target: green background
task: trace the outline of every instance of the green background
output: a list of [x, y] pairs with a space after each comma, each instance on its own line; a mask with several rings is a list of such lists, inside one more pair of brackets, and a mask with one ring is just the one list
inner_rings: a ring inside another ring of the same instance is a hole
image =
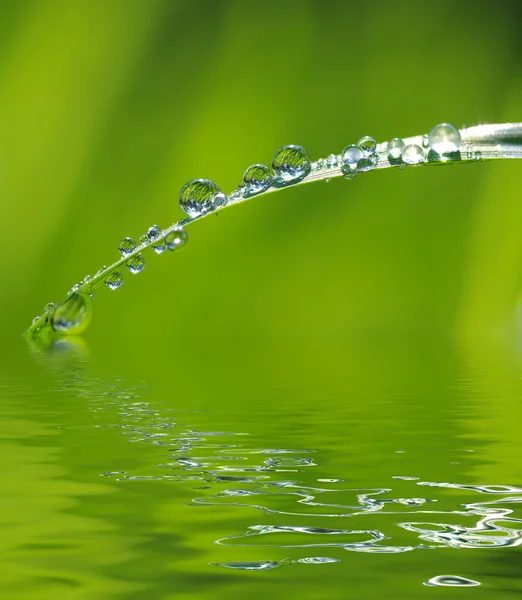
[[[6, 463], [3, 549], [9, 569], [2, 581], [11, 598], [208, 597], [262, 597], [299, 591], [301, 598], [377, 597], [416, 597], [433, 592], [419, 583], [449, 570], [489, 582], [479, 589], [484, 597], [498, 598], [502, 590], [519, 591], [516, 551], [443, 551], [386, 556], [338, 552], [339, 564], [278, 569], [262, 575], [209, 568], [209, 561], [282, 559], [292, 551], [226, 552], [212, 542], [270, 518], [188, 507], [192, 484], [142, 483], [132, 491], [98, 475], [128, 461], [133, 472], [157, 472], [157, 452], [93, 427], [100, 396], [111, 400], [100, 416], [106, 426], [127, 423], [106, 382], [120, 379], [133, 389], [142, 380], [150, 405], [212, 411], [186, 420], [205, 430], [249, 433], [249, 448], [312, 448], [322, 457], [316, 477], [348, 478], [355, 487], [390, 487], [390, 476], [413, 473], [438, 481], [521, 484], [519, 344], [516, 321], [522, 262], [520, 166], [516, 160], [449, 168], [393, 170], [284, 190], [214, 215], [188, 228], [189, 242], [179, 254], [147, 255], [143, 275], [127, 275], [120, 291], [98, 290], [91, 327], [69, 353], [32, 353], [20, 335], [46, 302], [61, 300], [72, 284], [117, 258], [117, 242], [126, 235], [137, 239], [153, 222], [165, 227], [183, 216], [176, 200], [182, 184], [198, 176], [214, 180], [226, 192], [234, 189], [248, 164], [269, 162], [279, 145], [300, 143], [315, 160], [371, 134], [379, 141], [427, 132], [436, 122], [471, 125], [521, 120], [521, 9], [517, 2], [391, 2], [102, 0], [10, 0], [0, 3], [0, 243], [3, 385], [0, 445]], [[410, 453], [401, 473], [394, 454], [405, 445]]]

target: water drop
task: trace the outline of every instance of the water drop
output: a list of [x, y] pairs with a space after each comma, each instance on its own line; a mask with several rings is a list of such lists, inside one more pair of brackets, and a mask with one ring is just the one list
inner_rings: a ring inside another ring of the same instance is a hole
[[105, 283], [109, 289], [114, 290], [118, 289], [122, 285], [123, 281], [123, 277], [120, 271], [114, 271], [108, 275], [105, 279]]
[[264, 192], [269, 188], [273, 180], [270, 169], [264, 165], [256, 164], [247, 168], [245, 172], [240, 186], [245, 198]]
[[461, 136], [459, 130], [453, 125], [446, 123], [435, 125], [429, 134], [429, 143], [434, 152], [438, 154], [450, 154], [458, 151], [461, 143]]
[[327, 157], [326, 161], [327, 167], [332, 168], [334, 168], [338, 166], [338, 158], [335, 154], [331, 154]]
[[137, 246], [136, 242], [130, 237], [126, 237], [121, 240], [118, 246], [118, 250], [123, 257], [127, 256], [135, 250]]
[[324, 159], [321, 158], [316, 161], [315, 165], [313, 165], [313, 169], [316, 171], [320, 171], [324, 169], [326, 164]]
[[55, 310], [55, 304], [51, 302], [45, 305], [43, 309], [44, 313], [49, 313]]
[[95, 277], [101, 276], [100, 275], [108, 268], [107, 266], [103, 266], [96, 272]]
[[364, 157], [363, 150], [357, 145], [353, 144], [347, 146], [343, 151], [341, 155], [341, 170], [345, 176], [355, 176], [355, 170], [359, 161]]
[[40, 318], [40, 316], [37, 316], [33, 318], [32, 323], [33, 324], [37, 323]]
[[57, 305], [51, 318], [51, 325], [54, 331], [70, 334], [77, 334], [83, 332], [88, 325], [92, 315], [92, 300], [88, 294], [78, 293], [73, 293], [65, 299], [62, 303]]
[[362, 150], [365, 156], [373, 156], [376, 152], [377, 143], [375, 139], [369, 136], [365, 136], [359, 140], [358, 145]]
[[273, 158], [272, 167], [276, 177], [275, 183], [280, 186], [288, 185], [300, 181], [310, 173], [311, 169], [311, 162], [308, 154], [301, 146], [295, 145], [288, 145], [282, 147], [277, 150]]
[[182, 188], [180, 193], [179, 200], [180, 205], [183, 211], [191, 217], [196, 217], [216, 209], [227, 204], [227, 198], [215, 183], [206, 179], [194, 179], [185, 184]]
[[414, 144], [410, 144], [404, 147], [402, 154], [402, 160], [406, 163], [412, 165], [422, 163], [424, 160], [424, 156], [422, 147], [418, 145]]
[[186, 231], [181, 226], [177, 226], [175, 229], [168, 233], [165, 239], [166, 245], [170, 250], [175, 250], [180, 248], [184, 246], [188, 238]]
[[154, 251], [158, 254], [163, 253], [166, 249], [166, 247], [164, 239], [158, 239], [162, 232], [161, 228], [157, 225], [152, 225], [147, 231], [146, 235], [149, 241], [153, 241], [157, 239], [159, 240], [151, 246]]
[[400, 138], [392, 138], [388, 143], [388, 159], [391, 164], [395, 161], [400, 161], [402, 158], [402, 154], [405, 147], [404, 141]]
[[131, 274], [138, 274], [143, 270], [145, 266], [145, 262], [142, 254], [140, 253], [128, 259], [125, 264], [127, 268]]

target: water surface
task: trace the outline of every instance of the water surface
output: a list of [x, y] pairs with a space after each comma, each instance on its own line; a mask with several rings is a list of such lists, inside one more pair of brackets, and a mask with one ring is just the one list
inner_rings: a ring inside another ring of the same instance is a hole
[[1, 377], [0, 453], [4, 457], [2, 483], [2, 588], [9, 598], [265, 598], [267, 594], [305, 598], [419, 598], [437, 595], [452, 598], [472, 593], [485, 598], [507, 598], [522, 591], [519, 545], [522, 541], [522, 475], [519, 436], [521, 383], [517, 360], [506, 348], [458, 348], [449, 342], [432, 339], [351, 343], [306, 341], [278, 340], [251, 354], [230, 343], [228, 355], [219, 357], [220, 339], [206, 339], [205, 352], [217, 359], [195, 361], [193, 352], [177, 353], [174, 369], [164, 348], [158, 362], [132, 363], [135, 352], [120, 347], [118, 361], [101, 360], [81, 342], [63, 343], [46, 352], [18, 346]]

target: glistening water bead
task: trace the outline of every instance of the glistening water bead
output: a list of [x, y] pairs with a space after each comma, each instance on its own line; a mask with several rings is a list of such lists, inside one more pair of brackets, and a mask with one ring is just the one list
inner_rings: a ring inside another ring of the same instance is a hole
[[272, 161], [272, 167], [275, 177], [274, 183], [281, 187], [299, 182], [307, 176], [311, 171], [311, 161], [309, 155], [301, 146], [295, 145], [287, 145], [278, 149], [275, 154]]
[[405, 147], [404, 141], [400, 138], [394, 138], [388, 142], [388, 159], [392, 164], [394, 160], [395, 161], [400, 161], [402, 158], [402, 154]]
[[442, 123], [433, 127], [428, 136], [428, 141], [429, 145], [434, 152], [441, 155], [448, 154], [452, 154], [458, 152], [461, 142], [461, 135], [458, 129], [453, 125], [446, 123]]
[[184, 185], [180, 192], [179, 199], [179, 203], [183, 211], [190, 217], [195, 217], [209, 212], [226, 205], [228, 200], [226, 195], [222, 193], [219, 187], [213, 182], [207, 179], [193, 179]]
[[411, 165], [422, 163], [424, 160], [424, 152], [422, 147], [418, 145], [414, 144], [410, 144], [405, 147], [402, 153], [402, 159], [404, 163]]
[[184, 246], [187, 241], [188, 237], [186, 232], [180, 225], [166, 235], [165, 241], [167, 248], [172, 251], [180, 248]]
[[130, 258], [124, 263], [131, 274], [138, 274], [143, 270], [145, 266], [145, 262], [143, 257], [141, 253], [138, 254]]
[[355, 176], [355, 172], [359, 161], [364, 158], [364, 153], [361, 147], [355, 144], [346, 146], [341, 155], [341, 169], [344, 175], [350, 177]]
[[118, 250], [123, 257], [127, 256], [133, 252], [137, 248], [137, 244], [132, 238], [126, 237], [121, 240], [118, 246]]
[[64, 301], [55, 308], [51, 318], [51, 326], [54, 331], [69, 334], [77, 334], [83, 332], [88, 325], [90, 321], [92, 313], [92, 300], [88, 294], [75, 292], [69, 296]]
[[105, 279], [105, 283], [108, 288], [112, 290], [116, 290], [122, 285], [123, 281], [123, 277], [120, 271], [116, 270], [109, 274]]
[[249, 197], [264, 192], [271, 186], [273, 179], [270, 169], [264, 165], [260, 164], [256, 164], [247, 168], [240, 183], [240, 189], [244, 197]]

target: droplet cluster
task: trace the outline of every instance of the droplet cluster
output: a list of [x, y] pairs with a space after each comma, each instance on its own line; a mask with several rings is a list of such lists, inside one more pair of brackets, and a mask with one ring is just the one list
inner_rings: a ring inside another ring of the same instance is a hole
[[[87, 276], [70, 289], [65, 300], [57, 305], [50, 303], [44, 307], [45, 322], [50, 323], [53, 330], [59, 333], [78, 333], [84, 330], [90, 320], [95, 286], [102, 280], [111, 291], [120, 288], [123, 283], [122, 265], [133, 275], [143, 271], [145, 264], [142, 251], [149, 247], [157, 254], [182, 248], [188, 240], [183, 224], [235, 202], [261, 194], [269, 190], [294, 185], [304, 180], [308, 175], [320, 173], [320, 177], [313, 177], [329, 181], [330, 176], [339, 176], [339, 171], [347, 178], [352, 178], [360, 172], [374, 169], [382, 162], [382, 166], [412, 166], [433, 162], [443, 162], [460, 159], [461, 135], [457, 128], [447, 123], [441, 123], [432, 128], [429, 134], [419, 137], [420, 143], [406, 143], [402, 138], [393, 138], [388, 143], [378, 144], [374, 138], [365, 135], [355, 144], [348, 144], [339, 155], [331, 154], [326, 158], [312, 163], [308, 154], [301, 146], [292, 144], [280, 147], [274, 154], [270, 168], [262, 164], [253, 164], [247, 168], [236, 190], [226, 196], [215, 183], [207, 179], [193, 179], [182, 187], [179, 196], [179, 205], [189, 218], [173, 225], [164, 231], [157, 225], [150, 226], [137, 242], [131, 237], [124, 237], [117, 246], [121, 258], [110, 268], [104, 266], [93, 277]], [[466, 147], [463, 151], [465, 157], [481, 158], [480, 154]], [[42, 317], [36, 317], [33, 327], [36, 331], [41, 325]]]

